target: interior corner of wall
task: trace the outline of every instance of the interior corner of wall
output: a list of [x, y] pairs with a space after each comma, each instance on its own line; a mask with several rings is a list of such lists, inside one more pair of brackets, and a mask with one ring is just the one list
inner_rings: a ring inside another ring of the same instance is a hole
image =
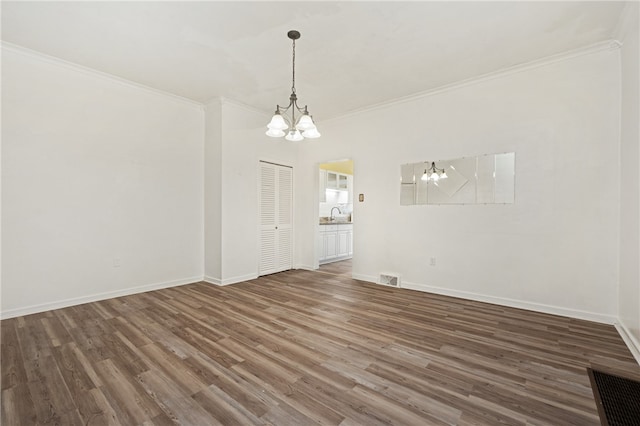
[[618, 322], [614, 325], [623, 340], [638, 363], [640, 365], [640, 342], [626, 326], [618, 319]]

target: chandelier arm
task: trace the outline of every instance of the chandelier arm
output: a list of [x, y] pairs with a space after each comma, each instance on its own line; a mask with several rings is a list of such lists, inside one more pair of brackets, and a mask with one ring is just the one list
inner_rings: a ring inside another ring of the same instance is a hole
[[292, 104], [289, 104], [289, 105], [285, 107], [278, 105], [277, 106], [277, 112], [281, 114], [285, 113], [291, 108]]
[[308, 109], [308, 104], [303, 107], [298, 106], [297, 101], [297, 97], [293, 96], [295, 94], [292, 94], [289, 105], [285, 108], [278, 106], [278, 108], [283, 108], [281, 112], [285, 112], [289, 110], [292, 106], [294, 106], [300, 114], [309, 114]]
[[306, 105], [303, 107], [299, 107], [297, 104], [297, 102], [294, 102], [294, 104], [297, 110], [302, 114], [308, 114], [308, 112], [307, 105]]
[[286, 107], [280, 106], [278, 103], [277, 108], [277, 112], [279, 112], [281, 114], [285, 113], [295, 104], [293, 100], [291, 100], [291, 98], [289, 103]]

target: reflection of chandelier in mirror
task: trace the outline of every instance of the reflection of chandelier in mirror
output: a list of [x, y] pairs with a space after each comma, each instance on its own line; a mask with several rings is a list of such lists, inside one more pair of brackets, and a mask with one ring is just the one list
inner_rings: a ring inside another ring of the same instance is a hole
[[440, 169], [436, 167], [435, 162], [432, 162], [430, 167], [424, 171], [424, 173], [421, 178], [421, 180], [426, 181], [432, 181], [436, 182], [441, 179], [445, 179], [448, 177], [444, 168]]
[[[301, 141], [306, 138], [317, 138], [321, 136], [316, 127], [311, 116], [308, 111], [306, 104], [304, 108], [298, 107], [295, 85], [295, 41], [300, 38], [300, 33], [295, 30], [291, 30], [286, 35], [292, 40], [293, 46], [293, 67], [292, 90], [288, 106], [284, 107], [277, 106], [275, 113], [267, 127], [269, 129], [265, 134], [271, 137], [280, 137], [285, 136], [285, 139], [296, 142]], [[291, 119], [281, 114], [285, 113], [291, 109]], [[301, 114], [296, 121], [296, 110]]]

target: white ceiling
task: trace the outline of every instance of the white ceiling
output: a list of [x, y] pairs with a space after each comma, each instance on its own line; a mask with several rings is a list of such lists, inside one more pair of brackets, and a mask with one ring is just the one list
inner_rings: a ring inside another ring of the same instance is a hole
[[302, 104], [307, 104], [317, 122], [349, 111], [427, 90], [483, 74], [610, 39], [614, 36], [624, 2], [267, 2], [12, 2], [2, 1], [2, 40], [199, 102], [218, 96], [230, 98], [271, 113], [277, 103], [287, 104], [291, 85], [291, 42], [285, 34], [291, 29], [298, 29], [303, 35], [296, 45], [296, 89]]

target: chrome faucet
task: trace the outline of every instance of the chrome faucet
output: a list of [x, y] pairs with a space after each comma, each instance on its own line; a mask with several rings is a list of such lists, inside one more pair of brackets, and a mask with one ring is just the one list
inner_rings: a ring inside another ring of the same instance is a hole
[[334, 220], [333, 211], [335, 209], [337, 209], [339, 214], [341, 214], [341, 212], [339, 208], [337, 207], [333, 207], [331, 210], [330, 217], [330, 221], [333, 221]]

